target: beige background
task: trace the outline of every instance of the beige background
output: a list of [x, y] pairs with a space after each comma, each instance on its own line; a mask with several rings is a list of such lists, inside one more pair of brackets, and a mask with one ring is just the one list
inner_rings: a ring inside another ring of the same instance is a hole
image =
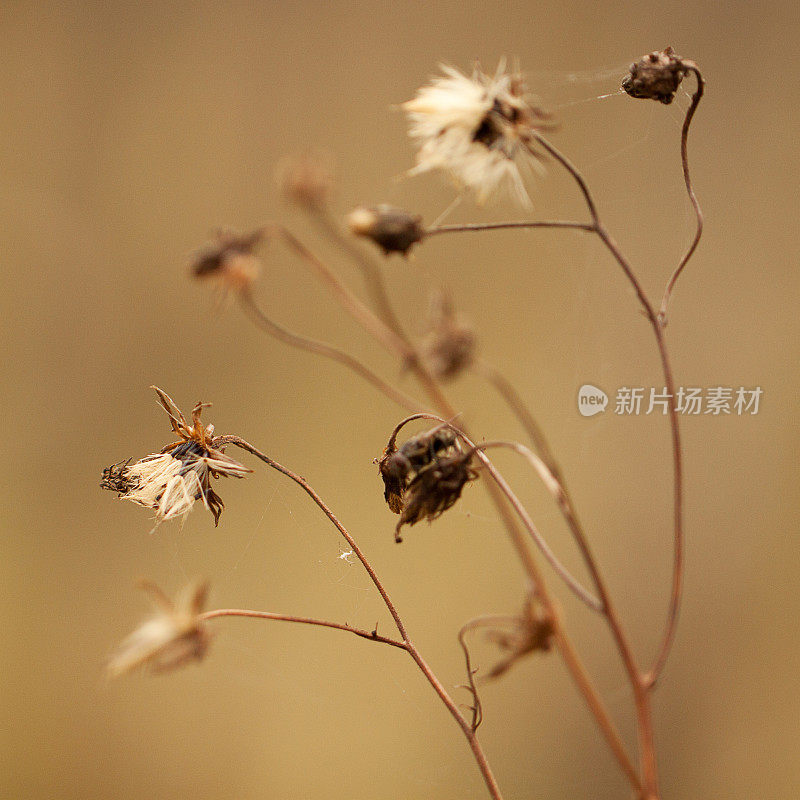
[[[266, 471], [219, 488], [228, 507], [217, 530], [206, 512], [149, 534], [147, 513], [97, 489], [101, 467], [163, 446], [170, 434], [148, 386], [159, 383], [184, 407], [209, 399], [217, 429], [240, 433], [308, 477], [359, 538], [407, 617], [408, 626], [449, 687], [464, 680], [454, 630], [475, 613], [516, 611], [521, 595], [521, 573], [479, 487], [431, 528], [420, 524], [398, 548], [371, 461], [401, 412], [340, 368], [282, 348], [186, 278], [187, 255], [218, 225], [248, 226], [279, 216], [359, 287], [358, 273], [275, 196], [273, 172], [282, 155], [312, 146], [328, 148], [338, 163], [338, 209], [387, 200], [435, 218], [452, 199], [452, 188], [434, 176], [395, 181], [414, 160], [401, 114], [394, 110], [444, 61], [461, 66], [518, 55], [534, 87], [563, 122], [554, 138], [586, 171], [608, 223], [637, 265], [648, 292], [657, 295], [693, 229], [677, 160], [683, 96], [670, 108], [611, 96], [631, 59], [668, 43], [703, 66], [709, 87], [690, 139], [696, 185], [708, 218], [707, 235], [675, 298], [669, 334], [678, 381], [685, 385], [762, 386], [765, 398], [758, 417], [685, 419], [688, 555], [686, 596], [679, 636], [655, 705], [664, 797], [785, 798], [800, 787], [797, 676], [797, 283], [796, 3], [573, 3], [11, 3], [3, 9], [0, 144], [4, 438], [7, 461], [2, 473], [2, 798], [483, 798], [484, 789], [458, 729], [402, 654], [330, 632], [235, 620], [220, 624], [207, 662], [170, 676], [105, 680], [103, 660], [148, 609], [133, 580], [147, 575], [172, 593], [196, 573], [213, 580], [213, 603], [323, 616], [389, 632], [389, 623], [359, 566], [345, 564], [335, 532], [291, 483]], [[574, 406], [579, 384], [658, 386], [658, 367], [651, 336], [619, 271], [593, 240], [570, 232], [504, 233], [430, 241], [411, 261], [388, 261], [385, 273], [404, 319], [417, 330], [430, 288], [446, 282], [480, 329], [482, 353], [505, 370], [545, 423], [642, 659], [651, 657], [663, 618], [669, 574], [669, 478], [667, 424], [659, 417], [581, 419]], [[532, 658], [486, 690], [482, 739], [508, 798], [627, 798], [624, 784], [556, 657]], [[350, 348], [391, 378], [398, 368], [341, 313], [288, 254], [270, 250], [258, 291], [265, 306], [288, 325]], [[630, 695], [603, 626], [565, 596], [564, 610], [613, 713], [630, 733]], [[521, 437], [512, 418], [478, 381], [467, 377], [452, 388], [458, 406], [485, 436]], [[505, 455], [498, 459], [556, 548], [578, 564], [559, 519], [522, 465]], [[574, 188], [554, 169], [533, 187], [537, 216], [581, 214]], [[500, 219], [520, 212], [505, 204], [481, 210], [466, 202], [451, 220]]]

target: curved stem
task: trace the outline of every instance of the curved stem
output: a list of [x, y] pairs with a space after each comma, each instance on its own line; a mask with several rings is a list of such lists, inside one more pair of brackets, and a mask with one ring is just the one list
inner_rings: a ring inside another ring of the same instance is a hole
[[681, 160], [686, 189], [696, 217], [696, 230], [695, 235], [689, 247], [668, 282], [661, 303], [658, 318], [662, 326], [666, 325], [668, 304], [675, 285], [683, 270], [695, 251], [702, 235], [704, 220], [702, 211], [692, 185], [689, 168], [688, 153], [688, 134], [691, 123], [704, 91], [704, 80], [695, 63], [684, 59], [682, 64], [686, 71], [694, 73], [697, 84], [690, 106], [686, 113], [681, 134]]
[[406, 394], [394, 388], [357, 359], [348, 353], [326, 343], [296, 334], [270, 319], [257, 304], [249, 287], [240, 290], [239, 297], [242, 307], [256, 325], [280, 341], [291, 346], [317, 354], [341, 363], [370, 383], [392, 401], [411, 411], [419, 409], [420, 405]]
[[557, 160], [574, 179], [583, 195], [595, 226], [596, 233], [622, 269], [636, 293], [655, 336], [661, 361], [666, 390], [670, 397], [669, 408], [673, 462], [673, 562], [671, 591], [665, 627], [653, 667], [633, 684], [639, 724], [638, 729], [646, 797], [658, 798], [658, 786], [650, 705], [650, 692], [665, 666], [675, 635], [682, 593], [684, 548], [682, 522], [683, 489], [682, 456], [674, 382], [662, 323], [621, 250], [599, 219], [596, 206], [583, 177], [571, 161], [541, 135], [534, 131], [533, 136], [545, 150]]
[[[585, 589], [560, 561], [536, 526], [527, 510], [505, 480], [501, 481], [497, 480], [499, 473], [486, 458], [484, 465], [489, 467], [502, 492], [517, 514], [532, 540], [556, 573], [577, 597], [592, 610], [603, 612], [603, 603]], [[386, 449], [392, 449], [396, 436], [404, 425], [417, 419], [434, 419], [444, 423], [459, 435], [479, 457], [483, 456], [482, 451], [488, 447], [508, 444], [490, 442], [474, 446], [464, 432], [434, 415], [420, 413], [411, 416], [402, 421], [392, 434]], [[546, 483], [549, 481], [548, 489], [553, 493], [559, 492], [561, 488], [541, 461], [543, 469], [539, 474]]]
[[[351, 535], [306, 480], [263, 453], [242, 438], [232, 435], [226, 435], [213, 438], [212, 446], [217, 448], [232, 444], [250, 453], [295, 482], [306, 492], [334, 525], [347, 542], [366, 570], [380, 594], [395, 623], [402, 638], [402, 642], [396, 645], [407, 651], [456, 721], [467, 739], [488, 790], [494, 800], [502, 800], [501, 792], [484, 753], [474, 731], [459, 710], [455, 703], [409, 637], [405, 626], [388, 594], [371, 565]], [[341, 627], [336, 624], [329, 624], [328, 627]], [[370, 632], [365, 638], [375, 638]], [[320, 624], [318, 620], [306, 624]], [[351, 627], [343, 629], [355, 632]], [[300, 617], [291, 621], [301, 621]], [[250, 615], [261, 615], [256, 612]]]
[[[626, 753], [625, 748], [597, 692], [563, 629], [552, 601], [547, 593], [542, 575], [527, 548], [524, 535], [517, 524], [506, 500], [510, 487], [501, 485], [502, 476], [493, 475], [495, 482], [488, 484], [490, 495], [501, 517], [526, 572], [543, 598], [554, 619], [555, 636], [567, 668], [593, 714], [620, 765], [634, 788], [639, 788], [641, 784], [637, 773]], [[314, 268], [346, 309], [360, 320], [366, 329], [375, 329], [379, 340], [399, 355], [419, 379], [432, 401], [445, 417], [455, 418], [457, 414], [432, 374], [426, 369], [417, 352], [408, 342], [407, 338], [388, 328], [352, 295], [330, 269], [308, 252], [306, 248], [284, 229], [284, 236]], [[481, 759], [475, 749], [479, 746], [474, 734], [453, 703], [454, 714], [460, 722], [479, 763]], [[487, 456], [479, 452], [479, 458], [486, 464], [491, 464]], [[381, 326], [392, 335], [378, 335]], [[444, 419], [430, 415], [426, 416], [446, 424]], [[491, 791], [488, 775], [484, 771], [484, 777]], [[365, 324], [361, 316], [373, 319]]]
[[483, 359], [476, 358], [469, 367], [494, 386], [497, 391], [505, 401], [530, 438], [536, 450], [548, 467], [551, 473], [563, 484], [560, 468], [550, 448], [542, 429], [533, 416], [522, 398], [513, 386], [498, 369]]
[[407, 649], [411, 657], [423, 673], [462, 730], [469, 744], [483, 777], [488, 790], [494, 800], [502, 800], [501, 792], [475, 732], [470, 723], [464, 717], [457, 706], [444, 687], [412, 643], [407, 642]]
[[387, 325], [382, 321], [349, 290], [329, 267], [317, 257], [285, 227], [272, 224], [271, 229], [277, 231], [291, 249], [295, 251], [314, 271], [322, 280], [345, 310], [371, 335], [381, 342], [391, 351], [400, 353], [405, 359], [411, 356], [408, 345]]
[[221, 617], [238, 617], [255, 618], [276, 621], [282, 621], [337, 629], [348, 632], [365, 639], [390, 645], [406, 651], [408, 645], [404, 642], [380, 635], [375, 631], [368, 631], [356, 628], [346, 624], [331, 622], [312, 618], [290, 615], [283, 615], [270, 612], [242, 609], [217, 609], [200, 614], [198, 618], [203, 621]]
[[462, 626], [457, 635], [458, 640], [464, 654], [468, 685], [463, 688], [469, 689], [473, 699], [471, 728], [476, 731], [483, 719], [482, 706], [475, 679], [476, 668], [473, 668], [470, 651], [466, 641], [466, 633], [478, 627], [485, 621], [485, 624], [493, 624], [487, 620], [501, 619], [505, 621], [515, 619], [508, 617], [487, 616], [468, 621]]
[[594, 228], [593, 224], [566, 220], [554, 220], [526, 221], [508, 221], [493, 223], [473, 223], [440, 225], [427, 228], [425, 232], [426, 237], [443, 233], [464, 232], [472, 232], [489, 230], [529, 228], [575, 229], [593, 232]]
[[[641, 786], [639, 777], [627, 754], [625, 747], [608, 712], [564, 629], [555, 603], [548, 590], [542, 573], [527, 546], [525, 538], [516, 525], [508, 529], [513, 544], [537, 595], [553, 622], [554, 635], [563, 659], [572, 678], [588, 706], [615, 757], [633, 787], [637, 789]], [[411, 416], [396, 426], [393, 436], [406, 424], [416, 419], [430, 419], [450, 427], [476, 454], [492, 477], [498, 488], [510, 501], [514, 495], [513, 491], [485, 453], [479, 450], [466, 434], [442, 418], [431, 414], [420, 413]], [[524, 510], [518, 500], [516, 505], [511, 501], [516, 511]]]
[[365, 569], [382, 598], [398, 629], [404, 641], [408, 640], [406, 629], [394, 605], [373, 568], [356, 542], [347, 530], [321, 498], [305, 479], [271, 458], [240, 437], [233, 435], [226, 435], [213, 438], [212, 446], [216, 448], [232, 445], [236, 446], [252, 454], [277, 471], [288, 477], [301, 487], [324, 513], [344, 538]]
[[[603, 604], [583, 587], [581, 583], [567, 570], [549, 546], [533, 521], [525, 507], [507, 483], [503, 481], [500, 489], [522, 522], [529, 535], [553, 569], [578, 598], [594, 611], [603, 611]], [[489, 446], [514, 446], [510, 443], [500, 442], [491, 442], [474, 445], [463, 430], [458, 429], [450, 422], [431, 414], [421, 412], [405, 418], [394, 428], [387, 445], [387, 450], [394, 449], [396, 439], [400, 431], [406, 424], [419, 419], [429, 419], [439, 421], [454, 431], [478, 454]], [[560, 496], [561, 491], [560, 486], [543, 462], [539, 461], [541, 468], [539, 473], [550, 492]], [[528, 449], [520, 445], [518, 446], [529, 453]]]
[[622, 269], [636, 293], [656, 339], [666, 390], [670, 397], [669, 406], [673, 469], [673, 562], [671, 591], [665, 628], [654, 664], [645, 679], [646, 684], [651, 687], [657, 680], [666, 663], [675, 635], [682, 593], [684, 552], [683, 529], [683, 480], [682, 453], [673, 374], [662, 324], [625, 256], [599, 219], [594, 201], [583, 177], [571, 161], [541, 135], [534, 131], [533, 136], [567, 171], [578, 185], [585, 199], [594, 223], [596, 233]]
[[665, 340], [660, 327], [657, 339], [665, 381], [666, 391], [670, 394], [669, 413], [671, 422], [674, 480], [674, 548], [671, 592], [666, 623], [658, 653], [648, 674], [647, 681], [651, 687], [655, 684], [663, 671], [675, 637], [682, 596], [684, 561], [684, 541], [682, 525], [683, 509], [683, 497], [682, 493], [683, 473], [681, 445], [673, 377]]
[[547, 466], [538, 456], [523, 445], [513, 442], [501, 442], [483, 443], [477, 447], [482, 450], [499, 447], [510, 449], [524, 457], [535, 469], [554, 498], [580, 551], [585, 564], [591, 575], [600, 599], [600, 610], [607, 620], [630, 681], [635, 684], [641, 681], [641, 674], [606, 585], [577, 515], [560, 483], [549, 471]]

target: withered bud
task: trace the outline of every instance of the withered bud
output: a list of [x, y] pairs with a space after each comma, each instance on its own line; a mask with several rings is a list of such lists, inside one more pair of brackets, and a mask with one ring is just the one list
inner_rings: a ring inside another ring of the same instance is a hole
[[404, 506], [403, 495], [406, 485], [413, 474], [431, 463], [436, 456], [443, 451], [456, 446], [457, 441], [455, 433], [448, 428], [439, 427], [410, 438], [398, 449], [392, 444], [387, 446], [381, 459], [376, 461], [379, 466], [379, 472], [384, 482], [384, 496], [393, 513], [401, 514]]
[[309, 210], [318, 210], [328, 204], [334, 183], [334, 178], [330, 155], [320, 152], [310, 152], [299, 156], [287, 157], [280, 162], [276, 171], [276, 178], [282, 194], [289, 201]]
[[198, 251], [192, 259], [190, 269], [193, 276], [202, 279], [217, 279], [228, 289], [236, 290], [246, 288], [257, 278], [261, 262], [252, 253], [262, 241], [265, 233], [263, 229], [257, 229], [251, 232], [242, 234], [229, 230], [221, 230], [217, 232], [215, 241], [208, 244]]
[[526, 603], [522, 613], [517, 617], [511, 630], [490, 630], [488, 636], [500, 649], [507, 652], [507, 656], [494, 666], [488, 675], [489, 679], [499, 677], [507, 671], [520, 659], [533, 652], [547, 652], [551, 649], [554, 630], [552, 618], [536, 597], [532, 596]]
[[396, 542], [402, 541], [400, 531], [403, 525], [413, 525], [424, 519], [431, 521], [450, 508], [459, 498], [465, 484], [477, 477], [477, 473], [471, 468], [472, 452], [465, 453], [455, 433], [447, 427], [439, 427], [410, 438], [398, 450], [392, 445], [386, 449], [382, 458], [378, 461], [380, 474], [384, 483], [384, 496], [391, 510], [400, 516], [395, 532]]
[[443, 380], [454, 378], [468, 366], [474, 357], [476, 342], [476, 337], [472, 327], [459, 315], [455, 313], [451, 299], [447, 292], [440, 290], [432, 298], [430, 315], [428, 325], [428, 331], [422, 342], [421, 349], [425, 363], [436, 378]]
[[685, 74], [684, 66], [681, 58], [675, 54], [671, 46], [661, 51], [655, 51], [641, 58], [638, 62], [631, 64], [630, 73], [622, 82], [622, 89], [632, 97], [639, 99], [653, 99], [669, 105], [673, 100], [676, 92]]
[[411, 526], [424, 519], [431, 521], [437, 518], [454, 504], [460, 498], [464, 485], [477, 477], [477, 473], [470, 467], [472, 454], [458, 453], [436, 458], [433, 463], [417, 473], [407, 486], [404, 495], [404, 507], [395, 530], [395, 541], [401, 542], [400, 530], [406, 523]]
[[353, 234], [370, 239], [383, 249], [384, 253], [398, 252], [405, 255], [412, 245], [422, 240], [425, 234], [422, 217], [385, 204], [372, 207], [358, 207], [347, 216], [348, 227]]

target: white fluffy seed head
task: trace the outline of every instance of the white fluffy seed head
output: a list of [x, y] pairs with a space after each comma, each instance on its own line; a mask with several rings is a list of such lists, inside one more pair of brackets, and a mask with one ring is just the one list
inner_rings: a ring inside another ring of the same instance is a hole
[[187, 515], [197, 500], [201, 500], [207, 509], [212, 510], [208, 501], [208, 489], [211, 476], [243, 477], [252, 470], [221, 453], [203, 456], [189, 453], [176, 458], [169, 453], [148, 456], [127, 468], [126, 476], [134, 487], [121, 498], [155, 510], [159, 521], [164, 521]]
[[473, 192], [480, 203], [506, 190], [523, 205], [530, 206], [530, 201], [520, 169], [542, 170], [537, 157], [531, 153], [526, 141], [537, 115], [522, 95], [520, 77], [505, 72], [502, 62], [493, 78], [478, 70], [470, 77], [451, 67], [442, 66], [443, 73], [418, 91], [416, 97], [402, 105], [410, 120], [409, 135], [419, 146], [416, 166], [410, 174], [439, 170], [447, 171], [460, 186]]

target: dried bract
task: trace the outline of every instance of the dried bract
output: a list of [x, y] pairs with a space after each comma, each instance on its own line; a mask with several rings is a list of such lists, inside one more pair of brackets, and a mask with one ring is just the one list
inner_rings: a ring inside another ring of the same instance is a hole
[[452, 379], [462, 372], [471, 362], [475, 354], [476, 338], [473, 328], [460, 316], [456, 314], [450, 297], [445, 291], [435, 293], [431, 303], [431, 312], [428, 324], [428, 331], [421, 345], [422, 354], [427, 367], [437, 379], [444, 380]]
[[521, 614], [517, 617], [511, 630], [493, 630], [488, 632], [488, 636], [499, 648], [507, 653], [506, 657], [496, 664], [488, 674], [489, 679], [499, 677], [511, 668], [519, 660], [532, 652], [548, 652], [551, 648], [554, 630], [553, 621], [537, 598], [531, 597], [527, 602]]
[[412, 245], [422, 240], [425, 234], [422, 217], [385, 204], [372, 207], [359, 207], [352, 211], [347, 218], [348, 227], [353, 234], [371, 239], [387, 254], [397, 252], [406, 255]]
[[192, 259], [190, 269], [193, 276], [199, 279], [217, 281], [225, 290], [238, 291], [246, 288], [252, 284], [258, 276], [260, 269], [260, 261], [253, 253], [263, 239], [265, 233], [261, 228], [249, 233], [243, 234], [227, 230], [217, 231], [216, 241], [209, 243], [196, 253]]
[[179, 441], [166, 446], [160, 453], [149, 455], [134, 463], [117, 464], [104, 470], [101, 487], [119, 492], [121, 498], [155, 510], [158, 522], [187, 515], [198, 499], [212, 513], [216, 527], [225, 504], [211, 487], [211, 478], [230, 477], [240, 478], [252, 471], [213, 446], [213, 425], [204, 426], [200, 419], [202, 411], [208, 404], [196, 403], [192, 413], [192, 425], [188, 424], [182, 413], [168, 395], [157, 387], [153, 387], [157, 393], [159, 401], [168, 414], [173, 431], [180, 437]]
[[655, 51], [645, 56], [630, 66], [630, 74], [622, 81], [622, 89], [632, 97], [639, 99], [653, 99], [665, 104], [670, 104], [673, 100], [676, 92], [685, 74], [684, 66], [681, 58], [674, 53], [672, 47], [668, 47], [661, 51]]
[[478, 476], [471, 466], [472, 452], [463, 452], [459, 438], [447, 427], [438, 427], [407, 440], [398, 450], [388, 446], [378, 463], [380, 474], [384, 483], [384, 495], [391, 510], [400, 515], [395, 532], [395, 541], [402, 542], [400, 531], [404, 524], [413, 525], [424, 519], [431, 521], [450, 508], [460, 498], [464, 485]]
[[441, 66], [444, 75], [432, 79], [430, 83], [418, 90], [416, 97], [402, 105], [410, 120], [409, 134], [418, 144], [417, 164], [411, 174], [443, 169], [454, 178], [458, 185], [474, 192], [479, 203], [483, 202], [505, 188], [526, 207], [530, 202], [519, 167], [541, 169], [541, 155], [534, 150], [532, 132], [550, 127], [547, 114], [533, 103], [519, 74], [506, 72], [502, 61], [493, 78], [485, 74], [476, 66], [471, 78], [452, 67]]
[[158, 672], [164, 672], [180, 667], [192, 660], [201, 660], [207, 649], [209, 637], [199, 617], [205, 604], [208, 591], [208, 583], [195, 580], [184, 588], [173, 603], [159, 588], [150, 582], [144, 582], [140, 585], [149, 595], [157, 611], [156, 615], [145, 622], [124, 640], [108, 663], [108, 670], [111, 676], [116, 677], [146, 665]]

